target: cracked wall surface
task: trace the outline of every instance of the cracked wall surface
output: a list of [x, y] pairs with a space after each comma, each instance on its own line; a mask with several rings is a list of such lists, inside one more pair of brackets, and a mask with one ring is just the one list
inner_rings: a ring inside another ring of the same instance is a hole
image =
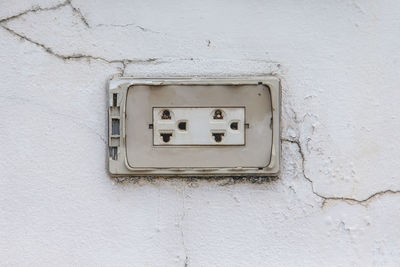
[[[0, 156], [0, 265], [9, 266], [319, 266], [397, 266], [400, 261], [400, 184], [398, 170], [400, 139], [399, 101], [400, 41], [400, 2], [392, 0], [382, 1], [337, 0], [319, 1], [187, 1], [76, 1], [23, 0], [19, 1], [0, 1], [0, 60], [1, 64], [0, 107], [0, 133], [2, 149]], [[282, 173], [279, 179], [264, 179], [243, 180], [231, 178], [210, 181], [198, 179], [110, 179], [107, 173], [107, 99], [106, 82], [114, 74], [129, 76], [254, 75], [272, 74], [282, 79]]]

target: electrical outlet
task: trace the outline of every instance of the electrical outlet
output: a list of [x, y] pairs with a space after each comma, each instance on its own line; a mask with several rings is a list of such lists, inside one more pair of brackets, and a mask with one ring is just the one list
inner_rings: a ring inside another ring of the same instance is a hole
[[242, 175], [275, 176], [280, 172], [280, 81], [275, 77], [214, 78], [124, 78], [116, 77], [109, 82], [109, 170], [112, 175], [149, 176], [222, 176]]
[[209, 145], [213, 146], [224, 145], [245, 145], [245, 107], [153, 107], [153, 144], [157, 146], [188, 146], [193, 145], [200, 146]]

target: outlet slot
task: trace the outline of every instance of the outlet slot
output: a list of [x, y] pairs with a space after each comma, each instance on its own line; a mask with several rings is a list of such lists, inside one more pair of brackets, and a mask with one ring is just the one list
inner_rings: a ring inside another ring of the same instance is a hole
[[164, 120], [170, 120], [171, 118], [171, 114], [169, 110], [166, 109], [162, 111], [161, 119]]
[[185, 121], [180, 121], [182, 122], [178, 122], [178, 129], [182, 131], [186, 131], [187, 129], [187, 122]]
[[237, 129], [238, 131], [238, 122], [231, 122], [230, 127], [231, 129], [236, 131]]
[[213, 119], [220, 120], [222, 120], [224, 117], [223, 111], [219, 109], [218, 109], [214, 111], [214, 114]]
[[215, 142], [220, 143], [222, 141], [224, 134], [225, 133], [212, 133], [213, 139], [214, 137]]
[[163, 142], [166, 143], [170, 142], [172, 135], [172, 133], [160, 133], [160, 137], [161, 137]]

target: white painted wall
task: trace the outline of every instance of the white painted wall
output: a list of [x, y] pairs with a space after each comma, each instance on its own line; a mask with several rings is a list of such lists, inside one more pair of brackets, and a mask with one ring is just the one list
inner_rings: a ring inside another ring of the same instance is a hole
[[[0, 204], [0, 266], [400, 266], [400, 182], [399, 177], [400, 113], [400, 1], [345, 0], [219, 1], [204, 0], [178, 1], [102, 1], [0, 0], [0, 114]], [[144, 76], [177, 75], [230, 75], [275, 74], [282, 78], [283, 90], [283, 170], [279, 180], [263, 184], [234, 183], [229, 179], [221, 181], [181, 180], [138, 180], [119, 182], [109, 178], [106, 169], [106, 81], [115, 73]]]

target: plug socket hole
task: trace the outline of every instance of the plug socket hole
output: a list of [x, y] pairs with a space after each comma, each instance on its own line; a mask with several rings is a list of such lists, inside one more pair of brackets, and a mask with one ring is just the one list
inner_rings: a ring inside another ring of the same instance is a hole
[[213, 119], [223, 119], [223, 114], [222, 110], [218, 109], [214, 111], [214, 114]]
[[212, 137], [213, 136], [215, 141], [218, 143], [220, 143], [222, 140], [223, 135], [224, 137], [224, 133], [212, 133]]
[[160, 135], [163, 141], [163, 142], [168, 143], [170, 140], [172, 136], [172, 133], [161, 133]]
[[169, 110], [163, 110], [162, 114], [161, 119], [171, 119], [171, 115]]
[[178, 125], [178, 129], [184, 131], [186, 131], [187, 127], [187, 123], [185, 122], [179, 122]]
[[238, 122], [233, 122], [230, 124], [230, 128], [233, 130], [238, 130]]

